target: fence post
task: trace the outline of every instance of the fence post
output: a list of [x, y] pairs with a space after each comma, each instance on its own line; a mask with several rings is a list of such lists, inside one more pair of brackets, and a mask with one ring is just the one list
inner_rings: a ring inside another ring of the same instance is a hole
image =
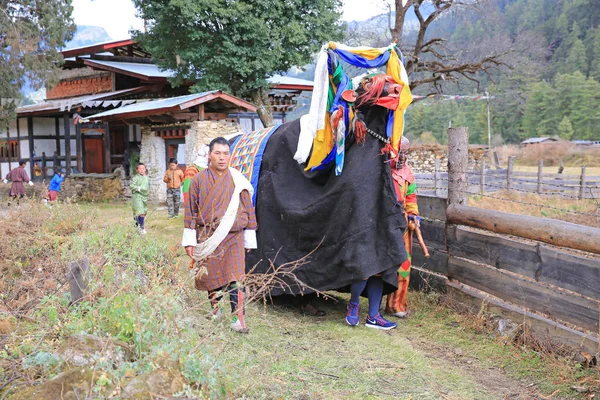
[[41, 164], [42, 172], [42, 179], [44, 180], [47, 178], [46, 173], [46, 157], [45, 152], [42, 152]]
[[486, 164], [485, 159], [482, 159], [481, 167], [480, 182], [480, 195], [484, 196], [485, 191], [486, 177], [485, 179]]
[[447, 205], [457, 204], [468, 205], [468, 180], [467, 176], [468, 160], [468, 128], [464, 127], [448, 128], [448, 192]]
[[508, 157], [507, 176], [507, 180], [506, 189], [509, 190], [511, 189], [511, 183], [513, 171], [514, 157], [515, 156], [510, 156]]
[[498, 153], [497, 151], [494, 151], [493, 155], [494, 155], [495, 168], [497, 169], [501, 169]]
[[440, 159], [436, 157], [435, 159], [434, 176], [434, 196], [438, 198], [438, 189], [440, 184], [439, 180], [440, 176], [440, 171], [441, 163]]
[[539, 160], [538, 164], [538, 168], [537, 187], [537, 192], [539, 196], [542, 192], [543, 171], [543, 160]]
[[585, 194], [586, 176], [586, 166], [584, 165], [582, 165], [581, 170], [580, 182], [579, 195], [579, 199], [584, 199]]

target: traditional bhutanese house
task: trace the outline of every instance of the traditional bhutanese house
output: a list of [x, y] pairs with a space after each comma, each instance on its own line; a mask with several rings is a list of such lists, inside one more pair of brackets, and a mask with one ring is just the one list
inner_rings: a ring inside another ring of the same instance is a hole
[[[172, 88], [166, 79], [167, 73], [158, 70], [151, 62], [150, 55], [131, 40], [121, 40], [62, 51], [65, 60], [57, 85], [46, 90], [46, 102], [17, 108], [17, 118], [11, 123], [7, 132], [0, 133], [0, 158], [0, 174], [14, 166], [19, 159], [27, 160], [30, 174], [35, 177], [34, 164], [38, 165], [43, 173], [53, 174], [54, 165], [59, 164], [69, 174], [74, 172], [102, 173], [111, 171], [123, 163], [125, 150], [141, 141], [139, 126], [123, 124], [79, 124], [80, 118], [120, 106], [151, 98], [175, 96], [187, 92], [187, 88]], [[86, 60], [118, 60], [124, 62], [134, 60], [139, 64], [149, 66], [142, 74], [124, 74], [102, 69], [96, 69], [86, 64]]]
[[148, 170], [150, 181], [150, 201], [164, 201], [166, 197], [166, 187], [162, 179], [171, 158], [177, 159], [179, 165], [183, 168], [193, 162], [200, 147], [210, 142], [213, 138], [230, 134], [241, 133], [241, 126], [235, 116], [242, 114], [255, 114], [256, 107], [241, 99], [220, 91], [211, 91], [137, 103], [99, 113], [89, 117], [89, 121], [100, 121], [106, 124], [122, 123], [140, 126], [141, 140], [140, 161], [145, 163]]
[[[67, 172], [104, 173], [110, 172], [123, 164], [127, 155], [137, 150], [142, 142], [140, 118], [110, 118], [99, 123], [88, 120], [89, 116], [154, 99], [171, 98], [189, 94], [189, 85], [173, 88], [167, 80], [172, 76], [172, 71], [161, 71], [152, 61], [151, 55], [139, 46], [137, 42], [128, 39], [97, 44], [63, 51], [64, 63], [58, 84], [47, 90], [46, 102], [17, 108], [17, 118], [11, 123], [7, 132], [0, 132], [0, 175], [4, 175], [22, 159], [28, 162], [28, 172], [34, 177], [34, 163], [40, 167], [35, 170], [52, 175], [54, 165], [59, 164], [62, 169], [68, 164]], [[273, 77], [270, 95], [275, 123], [284, 122], [287, 114], [298, 106], [296, 98], [302, 91], [312, 90], [312, 82], [284, 77]], [[245, 106], [222, 109], [217, 113], [224, 122], [236, 121], [243, 132], [260, 129], [262, 125], [255, 111], [244, 100], [237, 99]], [[159, 115], [146, 115], [143, 120], [147, 127], [163, 124], [166, 117]], [[208, 108], [214, 107], [219, 108], [216, 104], [206, 104]], [[174, 118], [178, 121], [187, 122], [190, 120]]]

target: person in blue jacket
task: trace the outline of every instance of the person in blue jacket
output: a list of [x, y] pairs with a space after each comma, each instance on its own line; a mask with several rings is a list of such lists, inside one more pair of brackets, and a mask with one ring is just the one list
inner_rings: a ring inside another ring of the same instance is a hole
[[50, 183], [48, 190], [48, 197], [51, 203], [57, 200], [58, 194], [61, 188], [61, 185], [65, 178], [65, 175], [63, 171], [58, 171], [54, 176]]

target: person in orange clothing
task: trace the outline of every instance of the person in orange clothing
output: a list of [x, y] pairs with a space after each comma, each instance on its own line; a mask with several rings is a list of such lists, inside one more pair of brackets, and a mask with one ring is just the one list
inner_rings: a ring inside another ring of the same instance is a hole
[[[401, 142], [400, 154], [392, 169], [393, 184], [398, 198], [398, 202], [402, 204], [404, 208], [407, 220], [413, 220], [416, 226], [420, 226], [420, 218], [418, 209], [415, 178], [410, 167], [407, 163], [408, 150], [410, 149], [410, 143], [408, 139], [403, 136]], [[406, 261], [401, 264], [398, 271], [398, 289], [394, 292], [388, 295], [385, 310], [387, 314], [402, 318], [409, 316], [409, 312], [407, 308], [407, 296], [411, 270], [412, 248], [412, 232], [407, 229], [404, 234], [404, 240], [406, 251], [408, 257]]]
[[170, 158], [169, 169], [165, 173], [163, 180], [167, 185], [167, 203], [169, 216], [168, 219], [177, 218], [179, 213], [181, 189], [182, 183], [184, 179], [184, 174], [178, 167], [177, 160], [174, 158]]

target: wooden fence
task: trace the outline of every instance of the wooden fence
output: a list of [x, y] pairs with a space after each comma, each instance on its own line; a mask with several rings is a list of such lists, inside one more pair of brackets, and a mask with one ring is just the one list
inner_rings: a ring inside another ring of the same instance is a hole
[[451, 179], [449, 199], [421, 195], [418, 200], [422, 221], [422, 233], [432, 256], [426, 260], [416, 242], [413, 249], [413, 270], [411, 276], [413, 287], [432, 287], [446, 291], [451, 297], [478, 310], [482, 307], [501, 316], [526, 325], [539, 337], [566, 344], [593, 354], [600, 352], [600, 230], [550, 219], [531, 217], [469, 207], [466, 196], [467, 177], [464, 172], [453, 172], [449, 159]]
[[[537, 172], [529, 172], [515, 171], [513, 167], [514, 160], [511, 156], [507, 169], [488, 169], [483, 161], [479, 170], [471, 170], [467, 171], [469, 185], [468, 192], [472, 194], [483, 194], [503, 190], [514, 191], [522, 193], [533, 193], [543, 196], [577, 199], [600, 199], [600, 176], [586, 176], [586, 166], [581, 166], [581, 174], [573, 175], [544, 172], [543, 163], [539, 163]], [[427, 195], [444, 197], [448, 189], [448, 173], [441, 171], [439, 160], [437, 160], [434, 174], [415, 174], [419, 193]]]

